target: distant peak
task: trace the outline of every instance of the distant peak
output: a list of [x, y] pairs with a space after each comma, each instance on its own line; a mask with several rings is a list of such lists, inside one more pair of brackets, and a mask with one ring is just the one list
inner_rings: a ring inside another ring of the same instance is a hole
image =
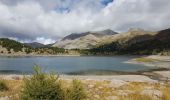
[[144, 29], [138, 28], [131, 28], [128, 30], [129, 32], [134, 31], [146, 31]]
[[104, 29], [106, 30], [94, 31], [92, 32], [95, 33], [106, 35], [113, 35], [118, 33], [113, 31], [114, 30], [108, 29]]

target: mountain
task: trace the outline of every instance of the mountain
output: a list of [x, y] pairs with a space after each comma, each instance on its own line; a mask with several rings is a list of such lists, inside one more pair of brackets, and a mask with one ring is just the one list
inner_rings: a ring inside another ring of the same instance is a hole
[[100, 44], [104, 38], [109, 37], [109, 36], [117, 34], [117, 33], [111, 30], [105, 30], [101, 31], [94, 31], [77, 34], [75, 33], [69, 35], [65, 37], [60, 41], [56, 42], [53, 46], [53, 47], [57, 47], [56, 46], [61, 48], [70, 49], [89, 49], [95, 47], [95, 46]]
[[133, 43], [147, 40], [153, 37], [149, 37], [156, 34], [157, 34], [157, 32], [153, 32], [144, 30], [142, 29], [136, 28], [132, 28], [130, 29], [126, 32], [121, 33], [111, 36], [105, 40], [107, 42], [105, 44], [111, 43], [112, 42], [117, 41], [121, 43], [128, 43], [126, 42], [130, 43]]
[[113, 31], [109, 29], [105, 29], [107, 30], [97, 31], [92, 31], [92, 33], [96, 33], [104, 35], [114, 35], [119, 33]]
[[86, 36], [90, 34], [91, 34], [97, 37], [101, 37], [107, 35], [113, 35], [118, 33], [116, 32], [115, 32], [109, 29], [101, 31], [94, 31], [82, 33], [73, 33], [63, 38], [62, 40], [73, 40], [81, 37]]
[[31, 46], [29, 47], [36, 48], [45, 47], [46, 45], [36, 42], [31, 42], [33, 43], [23, 43], [27, 46]]
[[153, 54], [164, 53], [165, 51], [169, 52], [170, 48], [170, 29], [167, 29], [156, 32], [152, 32], [146, 31], [139, 29], [136, 30], [132, 29], [127, 32], [122, 34], [117, 35], [119, 36], [112, 37], [113, 41], [110, 43], [102, 45], [99, 46], [90, 50], [91, 53], [94, 54]]

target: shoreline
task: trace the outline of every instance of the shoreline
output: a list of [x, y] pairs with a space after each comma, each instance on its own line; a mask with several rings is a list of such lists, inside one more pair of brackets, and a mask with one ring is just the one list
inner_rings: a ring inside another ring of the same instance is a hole
[[83, 56], [92, 57], [90, 56], [99, 57], [115, 57], [119, 56], [119, 57], [123, 56], [134, 57], [144, 57], [147, 55], [91, 55], [77, 54], [53, 54], [55, 55], [51, 54], [0, 54], [0, 56], [8, 56], [6, 57], [10, 56], [8, 57], [12, 56], [16, 57], [14, 56], [18, 57], [16, 56], [21, 57], [25, 57], [23, 56], [28, 57], [26, 56], [31, 57], [35, 57], [33, 56], [37, 57], [36, 56], [44, 57], [42, 56], [47, 57], [45, 56], [49, 57], [47, 56], [51, 57], [55, 56], [53, 57], [57, 56], [55, 57], [62, 56], [72, 56], [70, 57], [74, 56], [72, 57], [77, 56]]
[[[143, 75], [110, 75], [112, 76], [108, 75], [101, 76], [95, 75], [86, 75], [88, 76], [80, 75], [59, 75], [59, 79], [70, 80], [74, 79], [85, 80], [93, 80], [100, 81], [109, 80], [107, 81], [111, 80], [109, 81], [114, 80], [120, 80], [130, 82], [158, 82], [158, 80], [155, 80]], [[0, 75], [1, 80], [2, 79], [9, 80], [21, 80], [25, 77], [29, 77], [33, 75], [22, 75], [10, 74], [8, 75]]]
[[53, 57], [66, 56], [74, 56], [72, 57], [77, 56], [82, 56], [80, 55], [46, 55], [40, 54], [42, 55], [37, 54], [39, 55], [35, 54], [3, 54], [5, 55], [0, 54], [0, 57]]
[[[146, 71], [128, 72], [117, 72], [115, 71], [114, 73], [110, 74], [100, 74], [102, 75], [94, 74], [57, 74], [59, 75], [61, 79], [81, 79], [98, 80], [110, 80], [115, 79], [127, 81], [137, 81], [135, 80], [140, 81], [146, 80], [163, 81], [167, 81], [167, 79], [170, 83], [170, 70], [162, 69], [155, 69]], [[0, 73], [0, 78], [9, 79], [21, 79], [25, 76], [31, 76], [34, 74], [19, 74], [11, 73], [13, 74], [9, 73]], [[137, 77], [139, 78], [136, 78]]]

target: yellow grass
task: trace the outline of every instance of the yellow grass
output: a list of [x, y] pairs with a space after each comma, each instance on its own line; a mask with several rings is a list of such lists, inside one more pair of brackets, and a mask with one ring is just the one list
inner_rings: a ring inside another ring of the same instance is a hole
[[19, 94], [21, 90], [22, 82], [22, 80], [4, 80], [7, 85], [9, 89], [10, 90], [0, 92], [0, 97], [4, 97], [7, 96], [11, 98], [13, 100], [18, 100], [19, 98]]
[[[155, 83], [139, 82], [130, 82], [127, 84], [123, 85], [119, 87], [114, 87], [110, 86], [111, 82], [109, 81], [103, 81], [85, 80], [81, 80], [86, 91], [88, 95], [88, 100], [108, 100], [107, 98], [111, 96], [115, 96], [119, 98], [121, 100], [154, 100], [152, 96], [141, 94], [142, 91], [148, 88], [151, 89], [160, 90], [162, 93], [163, 94], [161, 100], [170, 100], [170, 85], [167, 83], [162, 83], [164, 84], [159, 83]], [[11, 100], [19, 100], [19, 95], [22, 88], [23, 82], [22, 80], [5, 80], [6, 83], [9, 88], [9, 90], [5, 91], [1, 91], [0, 93], [0, 97], [4, 97], [6, 96], [10, 97]], [[71, 82], [71, 80], [61, 80], [63, 86], [68, 87], [70, 86]], [[92, 86], [89, 86], [90, 85]]]

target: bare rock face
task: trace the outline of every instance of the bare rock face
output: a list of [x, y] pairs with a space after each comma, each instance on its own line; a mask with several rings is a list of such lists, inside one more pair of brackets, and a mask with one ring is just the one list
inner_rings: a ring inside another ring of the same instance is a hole
[[89, 49], [96, 45], [97, 45], [97, 44], [100, 40], [101, 39], [91, 34], [90, 34], [86, 36], [85, 36], [72, 40], [63, 40], [54, 44], [53, 46], [55, 47], [56, 46], [61, 48], [70, 49]]
[[111, 31], [113, 30], [105, 30], [103, 31], [97, 31], [89, 32], [78, 34], [71, 34], [65, 37], [60, 41], [56, 42], [53, 46], [54, 47], [58, 47], [68, 49], [89, 49], [95, 47], [97, 45], [98, 45], [103, 42], [104, 39], [109, 36], [117, 34], [118, 33]]

